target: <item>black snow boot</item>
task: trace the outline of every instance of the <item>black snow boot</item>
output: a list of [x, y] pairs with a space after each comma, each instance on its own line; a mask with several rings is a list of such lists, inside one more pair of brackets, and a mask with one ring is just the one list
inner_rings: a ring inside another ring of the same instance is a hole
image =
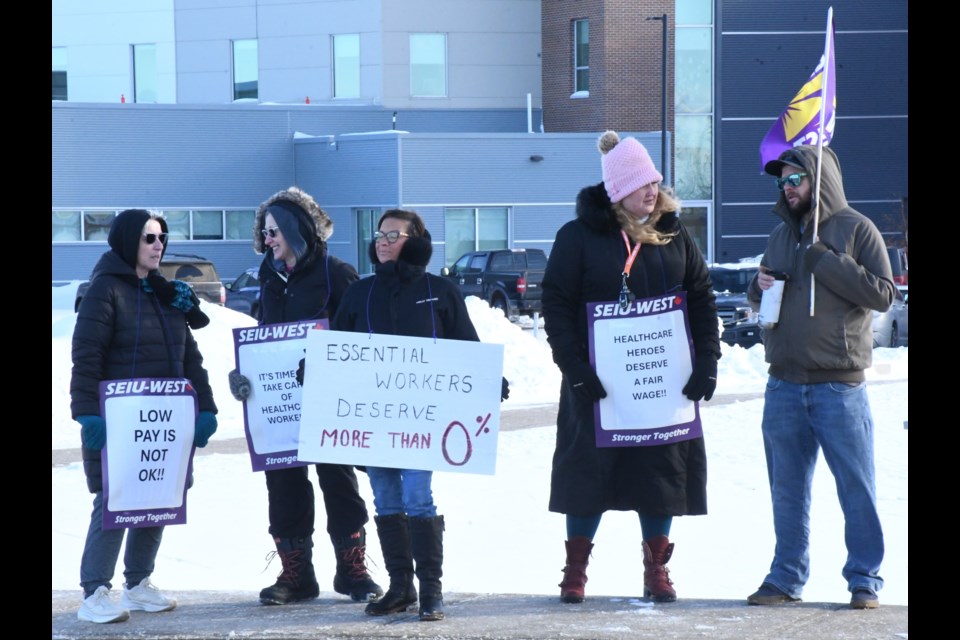
[[444, 522], [443, 515], [430, 518], [410, 518], [410, 523], [412, 550], [420, 589], [420, 598], [419, 617], [421, 621], [435, 621], [444, 619], [442, 588], [441, 582], [443, 557], [443, 542]]
[[384, 561], [391, 582], [387, 591], [380, 599], [367, 604], [365, 611], [368, 615], [379, 616], [405, 611], [417, 602], [417, 592], [413, 581], [414, 577], [413, 559], [411, 553], [411, 539], [408, 519], [405, 514], [397, 514], [382, 517], [378, 516], [374, 518], [376, 524]]
[[312, 550], [313, 544], [311, 536], [299, 536], [294, 538], [274, 538], [277, 549], [275, 554], [280, 556], [283, 568], [275, 584], [262, 590], [260, 594], [260, 602], [266, 605], [282, 605], [294, 602], [316, 598], [320, 593], [312, 562]]
[[378, 598], [384, 594], [382, 588], [372, 580], [367, 570], [365, 559], [366, 541], [365, 530], [362, 526], [359, 531], [344, 537], [331, 537], [336, 555], [337, 567], [333, 583], [334, 592], [350, 596], [352, 600], [360, 602], [367, 602]]

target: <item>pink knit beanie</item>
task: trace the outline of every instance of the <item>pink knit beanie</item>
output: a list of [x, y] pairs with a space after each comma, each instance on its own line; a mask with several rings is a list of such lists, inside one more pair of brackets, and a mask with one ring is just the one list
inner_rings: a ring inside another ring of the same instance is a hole
[[621, 141], [617, 133], [607, 130], [598, 141], [598, 147], [602, 154], [602, 175], [605, 188], [611, 202], [617, 203], [641, 187], [654, 182], [661, 182], [664, 178], [656, 169], [646, 148], [634, 137], [629, 137]]

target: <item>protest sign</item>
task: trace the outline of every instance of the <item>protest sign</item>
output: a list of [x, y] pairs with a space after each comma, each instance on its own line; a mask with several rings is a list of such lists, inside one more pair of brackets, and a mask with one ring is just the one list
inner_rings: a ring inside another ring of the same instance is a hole
[[102, 527], [106, 529], [145, 527], [186, 523], [186, 483], [192, 466], [194, 429], [198, 409], [196, 393], [188, 379], [138, 378], [134, 379], [101, 381], [100, 386], [101, 410], [107, 426], [106, 444], [101, 455], [104, 501]]
[[307, 338], [307, 361], [300, 439], [300, 458], [308, 461], [412, 469], [490, 474], [495, 472], [504, 345], [466, 341], [330, 331], [310, 331]]
[[638, 446], [653, 446], [695, 438], [702, 435], [698, 404], [686, 398], [681, 392], [692, 371], [693, 346], [690, 335], [685, 292], [658, 297], [634, 300], [625, 308], [618, 303], [587, 303], [590, 359], [608, 395], [594, 405], [597, 447]]
[[297, 456], [301, 409], [302, 390], [296, 379], [299, 361], [305, 357], [306, 335], [313, 328], [325, 329], [328, 325], [328, 319], [262, 325], [257, 327], [233, 329], [237, 369], [251, 381], [252, 393], [244, 403], [244, 416], [245, 430], [253, 471], [304, 466]]

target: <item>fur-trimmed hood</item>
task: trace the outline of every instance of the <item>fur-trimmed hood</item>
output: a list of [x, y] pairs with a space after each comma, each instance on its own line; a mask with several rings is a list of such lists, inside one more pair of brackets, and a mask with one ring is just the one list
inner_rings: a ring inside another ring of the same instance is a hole
[[[583, 188], [578, 194], [576, 202], [576, 218], [581, 221], [591, 230], [598, 233], [608, 233], [620, 231], [620, 224], [613, 209], [613, 205], [607, 193], [603, 181], [601, 183]], [[678, 212], [665, 212], [656, 224], [656, 229], [662, 233], [671, 233], [677, 231], [679, 227], [679, 219]]]
[[[253, 231], [253, 248], [257, 254], [263, 254], [265, 247], [262, 231], [265, 225], [265, 218], [268, 208], [279, 201], [285, 201], [293, 204], [307, 214], [301, 222], [309, 225], [313, 232], [310, 238], [303, 238], [310, 244], [322, 245], [333, 234], [334, 226], [329, 216], [316, 202], [309, 194], [296, 187], [291, 187], [276, 193], [261, 204], [256, 213]], [[312, 244], [310, 239], [316, 239]]]

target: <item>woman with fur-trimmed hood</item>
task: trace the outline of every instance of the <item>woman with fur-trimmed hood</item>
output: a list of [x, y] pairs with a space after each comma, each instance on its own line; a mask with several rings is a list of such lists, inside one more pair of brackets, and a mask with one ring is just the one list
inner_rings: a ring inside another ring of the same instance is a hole
[[676, 291], [686, 291], [689, 323], [695, 354], [693, 372], [682, 392], [689, 400], [710, 400], [716, 385], [717, 361], [721, 355], [715, 300], [705, 260], [679, 218], [680, 205], [660, 183], [663, 179], [642, 144], [634, 138], [621, 139], [610, 130], [600, 137], [603, 183], [583, 188], [577, 197], [576, 218], [558, 230], [543, 280], [542, 305], [546, 331], [554, 360], [563, 373], [551, 483], [549, 510], [566, 515], [567, 557], [560, 597], [565, 602], [583, 601], [587, 563], [601, 516], [606, 510], [637, 511], [643, 536], [644, 594], [659, 602], [673, 602], [677, 597], [665, 566], [675, 546], [668, 539], [673, 516], [706, 514], [706, 457], [703, 437], [656, 446], [596, 447], [594, 406], [607, 393], [589, 361], [586, 303], [635, 298], [648, 298]]
[[[263, 325], [333, 317], [347, 288], [360, 277], [354, 267], [329, 254], [326, 241], [333, 234], [333, 222], [309, 194], [294, 186], [270, 196], [257, 210], [254, 228], [254, 250], [264, 256], [259, 272], [261, 290], [258, 322]], [[312, 561], [315, 514], [315, 497], [307, 466], [265, 470], [269, 510], [269, 532], [274, 539], [283, 569], [276, 582], [260, 592], [260, 602], [269, 605], [280, 605], [316, 598], [320, 592]], [[321, 463], [315, 466], [326, 510], [328, 532], [336, 555], [337, 567], [333, 585], [335, 591], [362, 602], [382, 596], [383, 591], [370, 577], [365, 564], [365, 524], [369, 518], [353, 466]], [[251, 382], [236, 370], [230, 373], [230, 390], [237, 400], [245, 400], [250, 394]]]

